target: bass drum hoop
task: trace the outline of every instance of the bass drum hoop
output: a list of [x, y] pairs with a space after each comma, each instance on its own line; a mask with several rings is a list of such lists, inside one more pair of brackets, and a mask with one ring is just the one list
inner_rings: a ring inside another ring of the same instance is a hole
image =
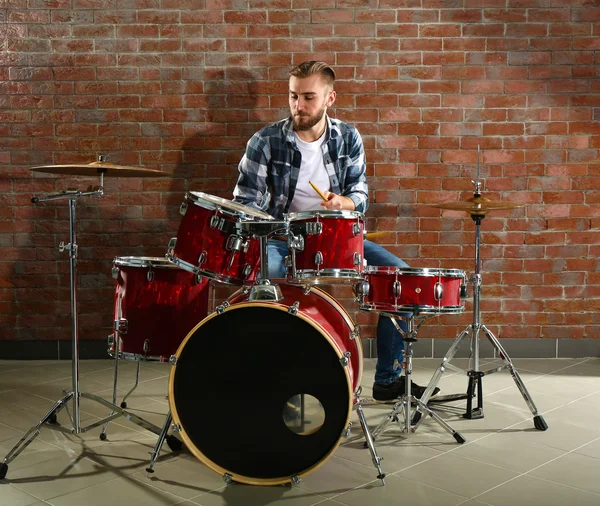
[[[250, 477], [231, 472], [208, 458], [195, 446], [181, 422], [175, 402], [174, 386], [177, 363], [172, 368], [169, 378], [168, 393], [170, 410], [174, 423], [180, 427], [179, 433], [187, 447], [195, 457], [208, 467], [222, 476], [227, 475], [231, 476], [232, 480], [240, 483], [269, 486], [286, 484], [292, 481], [292, 476], [285, 476], [274, 478], [262, 478]], [[318, 331], [328, 342], [341, 360], [342, 354], [338, 346], [320, 324], [298, 312], [295, 316], [299, 317]], [[244, 302], [227, 307], [224, 312], [230, 311], [246, 307], [262, 307], [271, 308], [287, 312], [289, 308], [278, 303], [252, 302]], [[300, 478], [314, 471], [323, 465], [333, 454], [340, 444], [343, 437], [341, 433], [339, 438], [326, 455], [319, 461], [296, 475]], [[175, 355], [178, 359], [188, 342], [198, 329], [207, 322], [220, 315], [215, 312], [205, 318], [193, 328], [182, 342]], [[344, 374], [348, 388], [348, 405], [347, 416], [344, 426], [348, 426], [352, 412], [353, 396], [350, 379], [347, 368], [343, 367]]]

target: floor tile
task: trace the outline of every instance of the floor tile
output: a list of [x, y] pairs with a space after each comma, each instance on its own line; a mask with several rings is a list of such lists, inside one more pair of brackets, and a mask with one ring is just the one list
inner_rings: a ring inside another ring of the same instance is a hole
[[480, 495], [476, 499], [492, 506], [527, 506], [562, 506], [566, 505], [589, 506], [597, 506], [600, 502], [600, 496], [592, 493], [540, 479], [528, 475], [524, 475]]
[[579, 447], [600, 438], [600, 427], [593, 427], [589, 428], [579, 427], [569, 422], [555, 419], [549, 420], [544, 418], [548, 424], [549, 428], [545, 431], [541, 431], [534, 428], [532, 423], [528, 422], [524, 422], [505, 429], [501, 433], [505, 435], [509, 435], [512, 440], [525, 443], [530, 442], [555, 448], [566, 451], [571, 451]]
[[46, 500], [78, 490], [84, 489], [96, 484], [111, 480], [116, 477], [108, 470], [88, 459], [79, 455], [65, 453], [61, 456], [58, 456], [50, 461], [46, 461], [13, 471], [7, 478], [13, 486], [42, 500]]
[[297, 487], [311, 492], [330, 498], [348, 491], [376, 479], [378, 473], [375, 468], [341, 459], [334, 456], [325, 461], [319, 468], [304, 477]]
[[[62, 457], [66, 454], [64, 449], [58, 447], [48, 443], [38, 438], [37, 438], [9, 463], [7, 478], [10, 479], [15, 471], [19, 469], [32, 467], [31, 466], [42, 462], [49, 461]], [[0, 442], [0, 459], [4, 459], [20, 440], [21, 436]]]
[[453, 450], [452, 454], [464, 457], [518, 472], [523, 473], [531, 470], [563, 455], [563, 451], [546, 446], [520, 440], [501, 433], [491, 435], [463, 445]]
[[94, 486], [63, 495], [49, 501], [52, 506], [102, 506], [113, 505], [142, 506], [170, 506], [180, 502], [184, 499], [130, 478], [120, 478], [103, 484]]
[[377, 481], [338, 496], [333, 500], [349, 506], [382, 505], [389, 505], [402, 504], [403, 499], [411, 506], [454, 506], [464, 502], [466, 497], [429, 486], [419, 482], [401, 477], [397, 475], [386, 476], [386, 483], [384, 487]]
[[401, 471], [398, 475], [405, 478], [423, 483], [460, 495], [471, 498], [493, 487], [501, 484], [519, 475], [518, 473], [509, 470], [460, 457], [448, 452], [435, 458], [416, 465], [408, 469]]
[[[597, 479], [600, 475], [600, 459], [590, 457], [574, 453], [570, 453], [529, 472], [528, 474], [535, 477], [545, 479], [552, 482], [561, 484], [599, 494], [600, 500], [600, 480]], [[575, 472], [566, 473], [567, 468]]]
[[30, 506], [40, 502], [39, 499], [32, 496], [24, 492], [5, 482], [0, 481], [0, 506]]
[[255, 506], [311, 506], [325, 500], [326, 498], [296, 487], [284, 486], [286, 485], [263, 487], [233, 483], [220, 489], [199, 496], [190, 500], [193, 504], [204, 506], [230, 506], [234, 505]]
[[130, 476], [137, 480], [151, 485], [166, 492], [185, 498], [191, 498], [223, 487], [224, 483], [222, 477], [189, 454], [185, 453], [177, 457], [172, 454], [162, 454], [154, 468], [154, 473], [150, 474], [146, 473], [147, 461], [144, 470], [135, 473]]
[[600, 459], [600, 438], [594, 441], [574, 450], [574, 453], [598, 459]]

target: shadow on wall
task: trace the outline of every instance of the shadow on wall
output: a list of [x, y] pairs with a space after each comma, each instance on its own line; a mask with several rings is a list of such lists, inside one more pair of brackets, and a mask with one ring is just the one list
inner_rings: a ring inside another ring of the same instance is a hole
[[188, 82], [185, 96], [185, 107], [190, 110], [183, 132], [185, 139], [181, 148], [181, 162], [176, 165], [171, 183], [171, 188], [165, 202], [169, 207], [178, 207], [183, 199], [183, 193], [187, 191], [199, 191], [230, 199], [237, 177], [237, 166], [242, 156], [248, 139], [265, 124], [259, 120], [258, 109], [269, 108], [269, 97], [257, 93], [256, 81], [266, 78], [261, 72], [242, 68], [221, 68], [217, 69], [204, 69], [204, 82]]

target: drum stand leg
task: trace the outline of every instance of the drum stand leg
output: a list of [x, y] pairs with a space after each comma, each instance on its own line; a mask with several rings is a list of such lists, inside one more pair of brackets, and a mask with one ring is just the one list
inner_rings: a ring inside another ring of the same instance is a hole
[[374, 440], [368, 427], [362, 407], [362, 401], [357, 398], [357, 403], [353, 406], [357, 413], [362, 430], [365, 437], [365, 445], [370, 451], [373, 464], [378, 472], [377, 478], [381, 480], [382, 484], [385, 485], [385, 477], [386, 475], [383, 471], [380, 464], [383, 458], [378, 456], [374, 443]]
[[162, 429], [153, 452], [151, 454], [151, 459], [148, 468], [146, 468], [146, 472], [149, 474], [155, 473], [153, 468], [158, 457], [165, 440], [167, 437], [167, 433], [171, 424], [172, 420], [172, 416], [169, 410]]
[[[544, 419], [539, 413], [530, 394], [508, 355], [494, 334], [480, 322], [480, 304], [482, 280], [480, 272], [480, 225], [484, 216], [471, 215], [476, 225], [475, 272], [469, 281], [473, 286], [473, 324], [468, 326], [457, 338], [443, 359], [441, 364], [434, 374], [422, 397], [422, 402], [426, 404], [446, 368], [450, 368], [460, 372], [465, 372], [449, 364], [464, 338], [471, 332], [471, 340], [469, 368], [466, 372], [468, 378], [468, 385], [466, 394], [455, 394], [436, 398], [430, 403], [438, 409], [456, 412], [461, 409], [454, 406], [440, 406], [439, 402], [444, 402], [467, 399], [466, 411], [462, 416], [468, 419], [484, 418], [483, 407], [483, 390], [482, 381], [484, 376], [493, 373], [508, 369], [516, 385], [534, 417], [534, 427], [539, 430], [545, 431], [548, 427]], [[479, 331], [484, 333], [499, 356], [505, 364], [485, 371], [480, 371], [479, 348]], [[477, 394], [477, 407], [473, 409], [473, 397]], [[420, 415], [416, 413], [414, 422], [418, 422]]]
[[135, 391], [139, 384], [140, 370], [141, 360], [137, 360], [136, 372], [136, 376], [134, 384], [130, 390], [125, 395], [122, 400], [121, 405], [122, 408], [127, 408], [127, 403], [126, 401], [129, 396]]
[[[460, 433], [456, 431], [436, 413], [429, 408], [422, 400], [412, 395], [411, 390], [412, 360], [412, 344], [417, 341], [416, 335], [422, 320], [416, 328], [414, 324], [415, 315], [405, 319], [407, 320], [408, 328], [405, 334], [397, 323], [396, 317], [392, 319], [398, 331], [402, 333], [405, 344], [403, 368], [405, 369], [405, 392], [394, 405], [391, 412], [387, 415], [373, 431], [373, 437], [375, 438], [385, 430], [389, 423], [393, 421], [397, 423], [402, 431], [406, 433], [415, 432], [419, 423], [413, 424], [413, 417], [410, 412], [414, 403], [416, 407], [415, 415], [419, 414], [419, 422], [421, 412], [430, 416], [460, 444], [464, 443], [466, 440]], [[403, 414], [404, 424], [400, 423], [400, 415]]]
[[[135, 415], [130, 413], [98, 396], [80, 391], [79, 386], [79, 335], [77, 311], [77, 271], [76, 266], [78, 247], [76, 240], [76, 223], [75, 219], [76, 203], [78, 199], [84, 196], [99, 196], [103, 195], [101, 176], [101, 184], [98, 190], [85, 192], [75, 191], [68, 191], [44, 197], [32, 197], [32, 203], [50, 200], [68, 199], [69, 203], [70, 241], [68, 245], [60, 244], [60, 251], [68, 250], [70, 260], [70, 282], [72, 337], [72, 391], [66, 392], [64, 397], [57, 401], [49, 412], [41, 419], [39, 423], [30, 429], [23, 437], [9, 452], [0, 465], [0, 479], [4, 478], [8, 471], [8, 464], [16, 458], [40, 433], [42, 426], [67, 434], [80, 434], [102, 425], [118, 417], [122, 416], [141, 427], [159, 435], [161, 432], [160, 428]], [[80, 403], [81, 397], [87, 398], [103, 405], [111, 410], [111, 414], [99, 421], [84, 427], [81, 424], [81, 418]], [[68, 429], [57, 425], [57, 415], [62, 409], [67, 408], [69, 400], [73, 402], [73, 412], [69, 416], [72, 428]]]

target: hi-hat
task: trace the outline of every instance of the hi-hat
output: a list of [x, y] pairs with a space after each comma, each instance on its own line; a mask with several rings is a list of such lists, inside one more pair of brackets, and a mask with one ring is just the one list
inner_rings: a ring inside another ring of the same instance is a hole
[[497, 210], [503, 210], [523, 207], [523, 204], [518, 204], [501, 201], [496, 201], [480, 196], [476, 196], [464, 201], [442, 203], [428, 205], [431, 207], [439, 208], [449, 210], [464, 211], [474, 216], [485, 216], [486, 212]]
[[117, 165], [109, 162], [101, 161], [98, 161], [87, 164], [65, 164], [42, 166], [32, 167], [31, 171], [56, 174], [61, 174], [81, 176], [98, 176], [102, 175], [106, 177], [169, 177], [171, 174], [157, 170], [140, 167]]

